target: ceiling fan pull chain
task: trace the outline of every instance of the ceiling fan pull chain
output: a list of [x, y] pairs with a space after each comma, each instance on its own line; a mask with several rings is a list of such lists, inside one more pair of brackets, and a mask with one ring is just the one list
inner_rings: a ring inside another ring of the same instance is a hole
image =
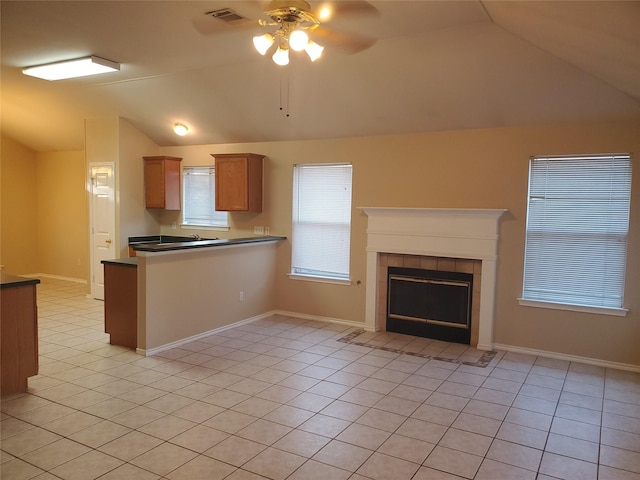
[[287, 119], [290, 115], [289, 113], [290, 95], [290, 76], [288, 72], [287, 71], [287, 76], [286, 83], [287, 81], [286, 88], [286, 115]]
[[[290, 78], [287, 72], [280, 71], [279, 88], [279, 110], [285, 113], [286, 117], [290, 117], [289, 110], [289, 101], [290, 95], [289, 97], [290, 85]], [[287, 74], [286, 85], [283, 84], [283, 76], [285, 73]], [[286, 100], [286, 104], [283, 105], [283, 99]], [[286, 89], [286, 90], [283, 97], [283, 90]]]

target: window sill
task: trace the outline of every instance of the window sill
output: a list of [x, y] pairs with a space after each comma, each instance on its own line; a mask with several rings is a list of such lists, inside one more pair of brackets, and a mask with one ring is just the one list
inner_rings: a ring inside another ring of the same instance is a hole
[[336, 278], [326, 277], [312, 276], [308, 275], [294, 274], [290, 273], [292, 274], [288, 274], [288, 277], [293, 280], [307, 281], [311, 282], [324, 283], [339, 285], [351, 285], [351, 281]]
[[194, 230], [201, 230], [222, 231], [229, 231], [231, 227], [225, 226], [216, 226], [204, 225], [184, 224], [180, 224], [180, 228], [187, 230], [191, 229]]
[[518, 298], [518, 301], [521, 306], [572, 311], [586, 313], [616, 316], [626, 316], [628, 309], [620, 308], [587, 306], [549, 302], [548, 302]]

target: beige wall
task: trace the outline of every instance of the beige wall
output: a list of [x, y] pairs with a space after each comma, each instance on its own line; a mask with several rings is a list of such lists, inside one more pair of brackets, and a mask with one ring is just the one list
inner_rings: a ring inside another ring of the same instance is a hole
[[[277, 245], [273, 242], [206, 249], [185, 250], [147, 256], [141, 251], [138, 261], [138, 348], [148, 351], [237, 322], [266, 314], [275, 309], [274, 277]], [[239, 291], [243, 291], [243, 301], [239, 297]]]
[[9, 138], [2, 136], [1, 140], [0, 161], [0, 262], [4, 267], [4, 272], [17, 275], [38, 273], [37, 247], [38, 243], [37, 210], [38, 205], [36, 179], [37, 171], [37, 160], [34, 152]]
[[152, 156], [158, 154], [158, 146], [137, 130], [126, 119], [119, 119], [119, 152], [116, 176], [118, 185], [117, 192], [117, 209], [119, 213], [119, 257], [128, 257], [128, 236], [160, 234], [159, 213], [145, 208], [143, 156]]
[[158, 147], [149, 139], [137, 130], [125, 119], [117, 117], [89, 118], [85, 121], [86, 137], [86, 161], [89, 163], [112, 162], [115, 169], [115, 221], [116, 225], [114, 258], [128, 257], [128, 236], [158, 234], [160, 230], [159, 222], [156, 218], [159, 213], [146, 210], [144, 203], [143, 156], [157, 154]]
[[88, 218], [86, 198], [86, 176], [84, 152], [75, 152], [37, 153], [37, 191], [38, 205], [37, 209], [38, 239], [38, 272], [42, 273], [87, 281], [89, 277]]
[[[502, 219], [499, 249], [495, 343], [630, 364], [640, 365], [640, 258], [640, 173], [637, 167], [634, 172], [625, 305], [631, 311], [625, 318], [519, 306], [517, 301], [522, 289], [522, 280], [529, 157], [534, 155], [640, 151], [640, 126], [636, 124], [616, 125], [605, 124], [549, 128], [522, 128], [475, 130], [386, 137], [290, 142], [160, 148], [161, 154], [183, 156], [183, 165], [203, 164], [210, 153], [249, 152], [267, 155], [265, 166], [265, 206], [263, 214], [232, 214], [232, 231], [219, 235], [232, 237], [252, 235], [254, 225], [270, 226], [272, 234], [291, 236], [292, 167], [295, 163], [332, 162], [352, 162], [354, 167], [351, 260], [352, 286], [342, 286], [292, 280], [287, 277], [290, 267], [290, 241], [279, 247], [276, 277], [276, 305], [278, 309], [332, 318], [363, 322], [365, 313], [365, 256], [367, 218], [357, 207], [366, 206], [445, 208], [505, 208], [510, 211]], [[169, 225], [163, 222], [162, 233], [169, 233]]]

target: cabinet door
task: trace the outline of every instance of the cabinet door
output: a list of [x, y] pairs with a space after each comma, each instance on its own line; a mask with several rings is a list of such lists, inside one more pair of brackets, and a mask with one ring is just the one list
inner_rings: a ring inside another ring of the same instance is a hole
[[5, 396], [27, 391], [27, 377], [38, 375], [38, 338], [36, 288], [35, 284], [1, 289], [0, 308], [0, 358], [0, 395]]
[[216, 200], [216, 210], [260, 213], [262, 209], [262, 164], [264, 156], [253, 154], [224, 154], [220, 155], [212, 154], [215, 158]]
[[164, 169], [164, 164], [162, 160], [156, 159], [152, 160], [146, 159], [144, 168], [145, 190], [146, 208], [165, 208], [165, 192]]
[[246, 157], [236, 157], [234, 158], [216, 158], [215, 170], [216, 190], [216, 210], [225, 211], [247, 211], [249, 207], [248, 202], [248, 191], [247, 184], [248, 166]]
[[156, 208], [170, 210], [180, 210], [181, 201], [180, 164], [181, 158], [164, 156], [158, 156], [156, 157], [144, 157], [145, 203], [147, 208]]
[[137, 348], [137, 267], [104, 264], [105, 280], [105, 297], [104, 304], [105, 332], [110, 334], [110, 344], [133, 348]]

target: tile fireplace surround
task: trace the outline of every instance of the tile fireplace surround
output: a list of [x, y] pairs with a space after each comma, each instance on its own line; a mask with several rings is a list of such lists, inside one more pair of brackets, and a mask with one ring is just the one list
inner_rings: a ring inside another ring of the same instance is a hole
[[507, 209], [451, 209], [360, 207], [368, 217], [367, 240], [365, 325], [368, 330], [382, 330], [384, 326], [379, 313], [379, 283], [380, 263], [381, 254], [395, 254], [456, 259], [467, 259], [480, 260], [482, 264], [478, 325], [477, 348], [483, 350], [493, 350], [494, 309], [499, 221]]

